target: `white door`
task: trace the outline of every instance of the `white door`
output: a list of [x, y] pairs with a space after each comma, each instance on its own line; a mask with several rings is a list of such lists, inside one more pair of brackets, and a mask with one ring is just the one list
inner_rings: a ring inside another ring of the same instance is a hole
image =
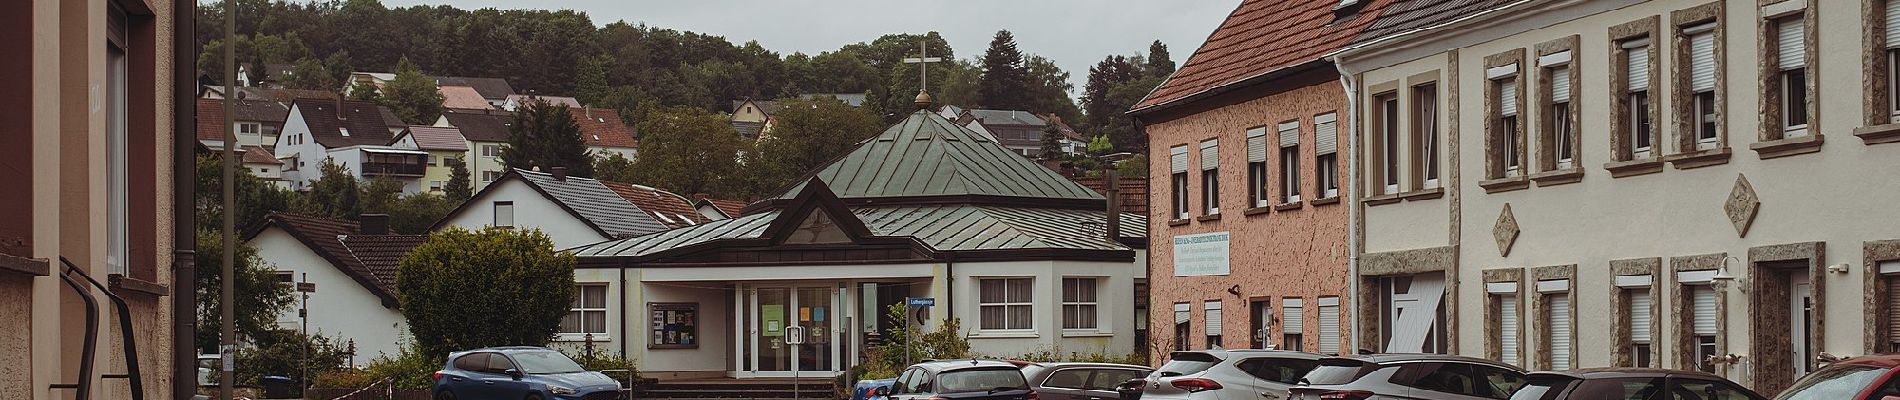
[[1393, 331], [1385, 351], [1389, 353], [1421, 353], [1426, 351], [1426, 342], [1436, 335], [1432, 333], [1439, 328], [1435, 325], [1437, 321], [1444, 292], [1444, 279], [1442, 275], [1429, 273], [1410, 277], [1410, 284], [1403, 288], [1393, 285], [1390, 293], [1392, 312], [1387, 327]]
[[1810, 281], [1809, 277], [1803, 273], [1790, 274], [1790, 293], [1791, 348], [1795, 377], [1800, 377], [1811, 371], [1813, 359], [1809, 353], [1811, 346], [1809, 325], [1812, 320], [1812, 297]]

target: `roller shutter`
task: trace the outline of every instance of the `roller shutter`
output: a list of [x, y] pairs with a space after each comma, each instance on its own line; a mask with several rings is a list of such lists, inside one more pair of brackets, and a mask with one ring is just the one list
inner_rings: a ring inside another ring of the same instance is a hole
[[1571, 303], [1567, 293], [1550, 294], [1545, 297], [1548, 301], [1548, 320], [1546, 324], [1548, 328], [1547, 336], [1551, 362], [1550, 369], [1555, 370], [1564, 370], [1569, 369], [1571, 354], [1572, 333], [1570, 324], [1571, 316]]
[[1322, 354], [1338, 354], [1340, 350], [1340, 339], [1341, 335], [1339, 297], [1321, 297], [1317, 311], [1319, 311], [1319, 324], [1318, 352]]
[[1782, 69], [1790, 69], [1803, 67], [1805, 63], [1806, 48], [1805, 43], [1805, 20], [1799, 15], [1785, 18], [1776, 21], [1776, 43], [1778, 52], [1777, 65]]
[[1518, 345], [1519, 341], [1518, 337], [1519, 325], [1518, 298], [1514, 295], [1499, 296], [1500, 328], [1499, 335], [1502, 361], [1512, 365], [1518, 365], [1519, 355]]
[[1179, 146], [1174, 146], [1170, 148], [1170, 156], [1171, 172], [1176, 173], [1180, 173], [1187, 172], [1189, 164], [1187, 154], [1187, 146], [1181, 145]]
[[1648, 90], [1650, 81], [1649, 66], [1649, 56], [1650, 48], [1647, 44], [1647, 39], [1638, 42], [1635, 47], [1625, 46], [1627, 55], [1626, 59], [1625, 72], [1628, 79], [1627, 90], [1632, 92]]
[[1320, 115], [1315, 118], [1315, 133], [1316, 139], [1315, 143], [1316, 155], [1332, 154], [1337, 152], [1338, 136], [1338, 123], [1336, 114], [1329, 113]]
[[1256, 127], [1248, 130], [1246, 139], [1247, 153], [1247, 159], [1249, 163], [1258, 162], [1265, 162], [1267, 157], [1267, 148], [1266, 131], [1264, 127]]
[[1224, 329], [1222, 307], [1222, 303], [1218, 301], [1205, 302], [1205, 330], [1207, 335], [1212, 336], [1220, 336]]
[[1208, 140], [1201, 142], [1201, 169], [1205, 170], [1218, 168], [1219, 163], [1218, 150], [1218, 140]]
[[1515, 78], [1494, 81], [1494, 84], [1499, 85], [1499, 94], [1498, 98], [1500, 115], [1505, 116], [1512, 116], [1517, 115], [1518, 111], [1517, 82]]
[[1715, 86], [1716, 63], [1714, 47], [1715, 39], [1712, 31], [1689, 36], [1690, 86], [1692, 91], [1697, 92], [1713, 90]]
[[1691, 319], [1693, 335], [1715, 335], [1717, 331], [1718, 321], [1716, 305], [1716, 293], [1708, 286], [1699, 285], [1689, 287], [1692, 309]]
[[1628, 294], [1628, 313], [1630, 324], [1630, 341], [1636, 343], [1652, 343], [1652, 298], [1648, 289], [1629, 289]]
[[1299, 141], [1299, 127], [1300, 125], [1298, 121], [1289, 121], [1278, 126], [1278, 143], [1280, 147], [1288, 147], [1297, 145]]

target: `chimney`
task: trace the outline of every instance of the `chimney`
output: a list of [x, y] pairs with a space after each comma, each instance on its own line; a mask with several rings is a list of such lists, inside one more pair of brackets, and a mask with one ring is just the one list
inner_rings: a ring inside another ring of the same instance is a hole
[[1119, 230], [1120, 224], [1119, 217], [1121, 205], [1119, 199], [1119, 182], [1118, 171], [1112, 167], [1105, 170], [1106, 223], [1107, 240], [1119, 242]]
[[565, 182], [567, 175], [567, 168], [563, 166], [555, 166], [550, 168], [553, 178], [558, 182]]
[[388, 226], [389, 215], [385, 214], [363, 214], [359, 216], [360, 234], [367, 235], [389, 235]]
[[583, 107], [584, 113], [584, 117], [589, 120], [593, 119], [591, 112], [591, 106], [584, 105]]
[[344, 110], [344, 98], [341, 96], [336, 97], [334, 114], [336, 115], [337, 120], [341, 121], [343, 120], [347, 120], [348, 118]]

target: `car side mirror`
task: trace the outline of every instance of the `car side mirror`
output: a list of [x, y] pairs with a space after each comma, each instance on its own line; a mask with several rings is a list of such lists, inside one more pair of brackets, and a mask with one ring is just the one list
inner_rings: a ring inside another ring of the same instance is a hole
[[517, 380], [523, 379], [524, 375], [519, 369], [510, 368], [503, 371], [503, 373]]

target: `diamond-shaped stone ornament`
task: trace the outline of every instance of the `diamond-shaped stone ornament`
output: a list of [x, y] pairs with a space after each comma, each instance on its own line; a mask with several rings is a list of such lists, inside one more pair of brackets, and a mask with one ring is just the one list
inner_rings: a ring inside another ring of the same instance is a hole
[[1496, 241], [1501, 257], [1508, 257], [1514, 243], [1520, 232], [1518, 224], [1511, 210], [1510, 204], [1506, 203], [1493, 229], [1493, 234]]
[[1739, 237], [1745, 237], [1752, 224], [1759, 210], [1760, 202], [1756, 192], [1744, 176], [1738, 175], [1734, 188], [1724, 203], [1723, 208], [1727, 217], [1734, 226]]

